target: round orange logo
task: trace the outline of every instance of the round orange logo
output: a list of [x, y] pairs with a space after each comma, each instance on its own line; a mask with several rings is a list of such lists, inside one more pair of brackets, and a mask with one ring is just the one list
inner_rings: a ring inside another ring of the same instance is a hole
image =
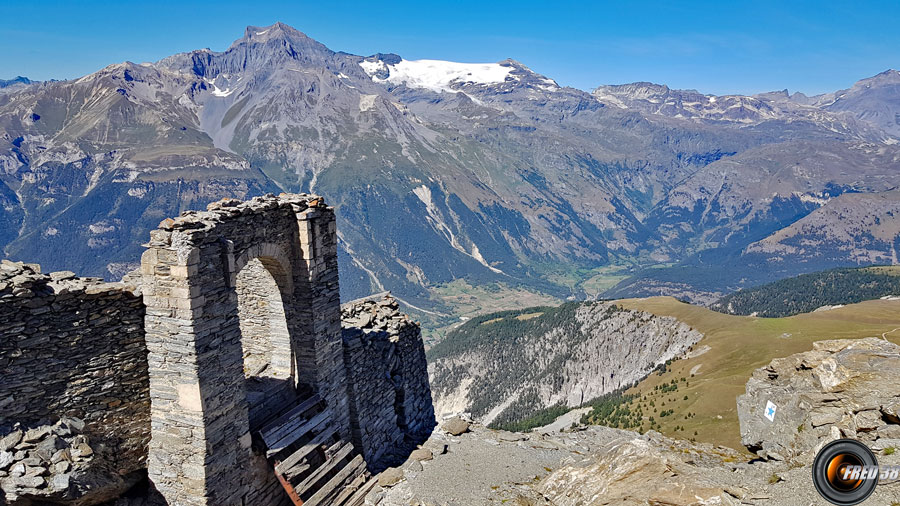
[[814, 485], [821, 496], [833, 504], [844, 506], [856, 505], [867, 499], [874, 491], [878, 483], [880, 473], [876, 458], [870, 449], [863, 443], [850, 439], [840, 439], [825, 445], [818, 453], [814, 461], [812, 473]]

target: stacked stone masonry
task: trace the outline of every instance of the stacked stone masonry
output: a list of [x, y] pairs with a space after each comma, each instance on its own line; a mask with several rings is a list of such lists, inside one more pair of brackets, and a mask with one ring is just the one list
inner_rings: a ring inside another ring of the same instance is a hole
[[165, 221], [154, 231], [141, 263], [146, 310], [145, 337], [149, 353], [151, 408], [151, 439], [147, 471], [156, 488], [170, 503], [192, 505], [284, 504], [284, 493], [268, 486], [277, 481], [261, 456], [251, 450], [254, 425], [264, 419], [267, 411], [249, 403], [244, 360], [244, 348], [239, 319], [237, 280], [243, 268], [256, 258], [272, 269], [267, 271], [282, 293], [283, 309], [290, 338], [290, 378], [273, 379], [266, 390], [281, 393], [299, 387], [299, 391], [319, 393], [334, 413], [333, 422], [345, 439], [350, 433], [340, 334], [339, 294], [334, 213], [320, 198], [304, 195], [261, 196], [246, 202], [228, 200], [211, 204], [206, 212], [187, 212], [177, 219]]
[[373, 313], [373, 319], [355, 329], [352, 321], [341, 326], [334, 213], [320, 197], [302, 194], [257, 197], [245, 203], [228, 199], [211, 204], [205, 212], [189, 211], [151, 231], [139, 272], [126, 277], [128, 283], [108, 283], [67, 273], [40, 274], [38, 266], [4, 261], [0, 273], [0, 437], [68, 417], [83, 419], [92, 446], [115, 450], [97, 453], [93, 460], [112, 458], [110, 466], [124, 477], [146, 468], [153, 489], [170, 505], [245, 505], [290, 504], [252, 434], [279, 408], [317, 393], [331, 410], [331, 422], [342, 439], [353, 442], [372, 468], [393, 443], [410, 441], [430, 431], [433, 421], [422, 341], [417, 324], [400, 314], [395, 302], [389, 299], [353, 305]]
[[419, 326], [400, 311], [396, 300], [384, 293], [374, 296], [345, 304], [342, 308], [342, 316], [345, 366], [348, 375], [353, 442], [362, 452], [367, 461], [379, 470], [393, 461], [391, 451], [425, 441], [436, 423], [427, 374], [427, 365]]
[[4, 260], [0, 266], [0, 408], [0, 436], [11, 432], [15, 423], [26, 427], [55, 422], [62, 416], [78, 417], [87, 423], [86, 434], [97, 444], [102, 445], [115, 460], [113, 464], [125, 474], [144, 468], [149, 435], [149, 418], [150, 406], [147, 355], [143, 332], [144, 308], [140, 293], [135, 287], [118, 283], [105, 283], [95, 278], [78, 278], [71, 272], [40, 273], [39, 265], [15, 263]]

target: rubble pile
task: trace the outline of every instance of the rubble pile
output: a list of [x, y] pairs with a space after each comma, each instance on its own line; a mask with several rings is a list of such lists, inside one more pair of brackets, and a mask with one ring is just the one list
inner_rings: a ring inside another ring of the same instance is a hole
[[64, 501], [68, 504], [87, 505], [100, 503], [116, 497], [133, 485], [134, 480], [121, 477], [99, 453], [103, 451], [102, 445], [93, 446], [85, 433], [85, 422], [75, 417], [63, 417], [53, 425], [42, 425], [26, 429], [18, 426], [0, 438], [0, 488], [5, 494], [5, 499], [9, 504], [26, 503], [30, 501]]

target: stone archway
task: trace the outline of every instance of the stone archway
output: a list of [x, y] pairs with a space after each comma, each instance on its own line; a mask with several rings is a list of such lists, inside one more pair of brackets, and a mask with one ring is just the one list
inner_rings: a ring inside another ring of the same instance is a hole
[[[266, 417], [266, 407], [252, 406], [248, 398], [246, 359], [248, 352], [266, 363], [273, 380], [301, 392], [317, 393], [337, 415], [333, 422], [343, 437], [350, 434], [342, 357], [334, 213], [317, 196], [285, 194], [255, 198], [247, 202], [227, 200], [211, 204], [206, 212], [187, 212], [177, 219], [165, 219], [154, 232], [141, 261], [146, 312], [145, 327], [149, 366], [152, 428], [148, 462], [150, 480], [171, 505], [282, 504], [285, 496], [271, 476], [266, 474], [251, 450], [253, 425]], [[269, 280], [275, 294], [263, 286], [252, 286], [254, 279]], [[250, 333], [261, 339], [247, 345]], [[257, 312], [245, 307], [256, 302]]]
[[272, 268], [280, 268], [280, 264], [268, 262], [265, 257], [253, 259], [238, 271], [235, 287], [238, 297], [238, 312], [244, 363], [245, 378], [269, 378], [282, 380], [294, 378], [294, 372], [291, 344], [282, 294], [282, 290], [271, 272]]
[[247, 402], [251, 428], [259, 426], [266, 417], [280, 406], [288, 404], [303, 394], [296, 391], [297, 381], [294, 353], [286, 316], [289, 311], [284, 302], [291, 297], [287, 263], [268, 256], [260, 256], [249, 260], [243, 266], [237, 261], [234, 289], [237, 294], [237, 309], [243, 360], [243, 369]]

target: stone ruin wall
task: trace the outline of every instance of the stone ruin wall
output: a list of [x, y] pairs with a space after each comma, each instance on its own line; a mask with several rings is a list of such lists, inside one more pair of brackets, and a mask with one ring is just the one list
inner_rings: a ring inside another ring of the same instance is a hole
[[144, 307], [140, 292], [135, 286], [118, 283], [106, 283], [97, 278], [79, 278], [70, 272], [41, 273], [38, 265], [3, 261], [0, 265], [0, 408], [0, 435], [8, 433], [17, 422], [25, 427], [54, 422], [61, 416], [74, 416], [87, 422], [86, 432], [95, 446], [99, 443], [106, 447], [109, 455], [117, 457], [114, 463], [123, 474], [140, 469], [145, 465], [150, 427], [150, 407], [147, 351], [144, 341]]
[[393, 459], [392, 451], [401, 451], [427, 438], [436, 423], [428, 381], [426, 360], [419, 326], [399, 310], [398, 302], [385, 293], [345, 304], [342, 308], [344, 355], [350, 398], [350, 414], [353, 442], [362, 452], [370, 464], [377, 463], [377, 468], [388, 465]]
[[[153, 231], [143, 273], [126, 276], [122, 283], [107, 283], [97, 278], [79, 278], [69, 272], [42, 274], [38, 265], [2, 261], [0, 269], [0, 438], [18, 424], [25, 428], [51, 423], [66, 415], [84, 419], [93, 445], [99, 441], [117, 456], [115, 467], [122, 475], [147, 468], [151, 432], [151, 378], [154, 367], [185, 371], [169, 355], [195, 350], [157, 347], [155, 358], [148, 359], [148, 344], [155, 341], [145, 330], [146, 322], [154, 321], [156, 333], [194, 320], [192, 330], [196, 331], [198, 299], [211, 316], [217, 313], [216, 303], [231, 307], [227, 299], [204, 301], [203, 283], [182, 287], [178, 276], [201, 268], [198, 255], [180, 259], [182, 244], [172, 244], [173, 231], [180, 226], [191, 236], [200, 232], [210, 213], [187, 212], [177, 221], [167, 219], [160, 230]], [[394, 450], [424, 439], [435, 423], [419, 325], [401, 313], [394, 299], [381, 297], [345, 305], [336, 343], [324, 343], [315, 356], [295, 347], [296, 363], [278, 353], [279, 333], [263, 310], [279, 303], [295, 285], [327, 304], [337, 304], [336, 234], [332, 209], [319, 206], [301, 214], [300, 234], [309, 233], [302, 256], [308, 264], [307, 279], [284, 271], [284, 263], [271, 264], [286, 252], [275, 250], [264, 226], [257, 226], [260, 236], [247, 239], [247, 246], [223, 243], [213, 237], [193, 243], [217, 250], [202, 261], [226, 259], [220, 249], [239, 250], [237, 265], [218, 265], [207, 274], [228, 272], [240, 303], [240, 318], [228, 319], [226, 325], [240, 324], [242, 334], [276, 330], [275, 339], [267, 343], [249, 341], [243, 345], [244, 376], [269, 375], [299, 374], [299, 382], [315, 381], [330, 388], [326, 394], [346, 437], [351, 438], [372, 469], [385, 467], [377, 462]], [[336, 323], [312, 305], [305, 308], [288, 308], [288, 325], [304, 325], [308, 338], [329, 333]], [[240, 209], [211, 206], [221, 217], [244, 211], [272, 226], [272, 210], [298, 203], [268, 196], [241, 205]], [[157, 471], [190, 484], [190, 466], [157, 461]], [[210, 397], [201, 424], [229, 414], [229, 409]], [[167, 438], [178, 438], [177, 425], [169, 425], [171, 433], [155, 435], [160, 455], [168, 451]], [[167, 303], [168, 310], [160, 309], [159, 299], [148, 310], [147, 297], [158, 297], [161, 289], [174, 295]], [[257, 370], [252, 356], [270, 355], [268, 369]], [[156, 287], [140, 284], [148, 279], [148, 269], [154, 269]], [[205, 474], [213, 462], [200, 462], [196, 472]], [[296, 223], [293, 211], [274, 218]], [[158, 401], [166, 402], [164, 389], [157, 388]], [[259, 281], [268, 276], [277, 282], [267, 286]], [[275, 489], [259, 493], [283, 494], [275, 481]], [[232, 434], [244, 444], [245, 433]], [[172, 390], [174, 403], [182, 392]], [[267, 290], [281, 287], [281, 294]], [[291, 346], [285, 334], [283, 346]], [[301, 220], [308, 215], [309, 227]]]
[[[145, 329], [150, 377], [152, 427], [147, 472], [156, 489], [171, 503], [190, 505], [277, 504], [285, 498], [270, 467], [252, 448], [253, 434], [262, 420], [275, 413], [269, 403], [273, 391], [289, 400], [294, 382], [302, 392], [319, 394], [332, 412], [331, 425], [346, 439], [350, 435], [348, 404], [340, 336], [340, 316], [334, 211], [313, 195], [259, 196], [245, 202], [229, 199], [210, 204], [206, 211], [186, 211], [178, 218], [166, 220], [150, 233], [151, 240], [141, 259], [142, 289], [147, 310]], [[263, 381], [247, 381], [244, 342], [239, 322], [241, 296], [236, 282], [255, 258], [273, 268], [267, 272], [281, 293], [289, 339], [293, 376]], [[250, 402], [258, 385], [265, 394], [254, 397], [265, 405]]]

